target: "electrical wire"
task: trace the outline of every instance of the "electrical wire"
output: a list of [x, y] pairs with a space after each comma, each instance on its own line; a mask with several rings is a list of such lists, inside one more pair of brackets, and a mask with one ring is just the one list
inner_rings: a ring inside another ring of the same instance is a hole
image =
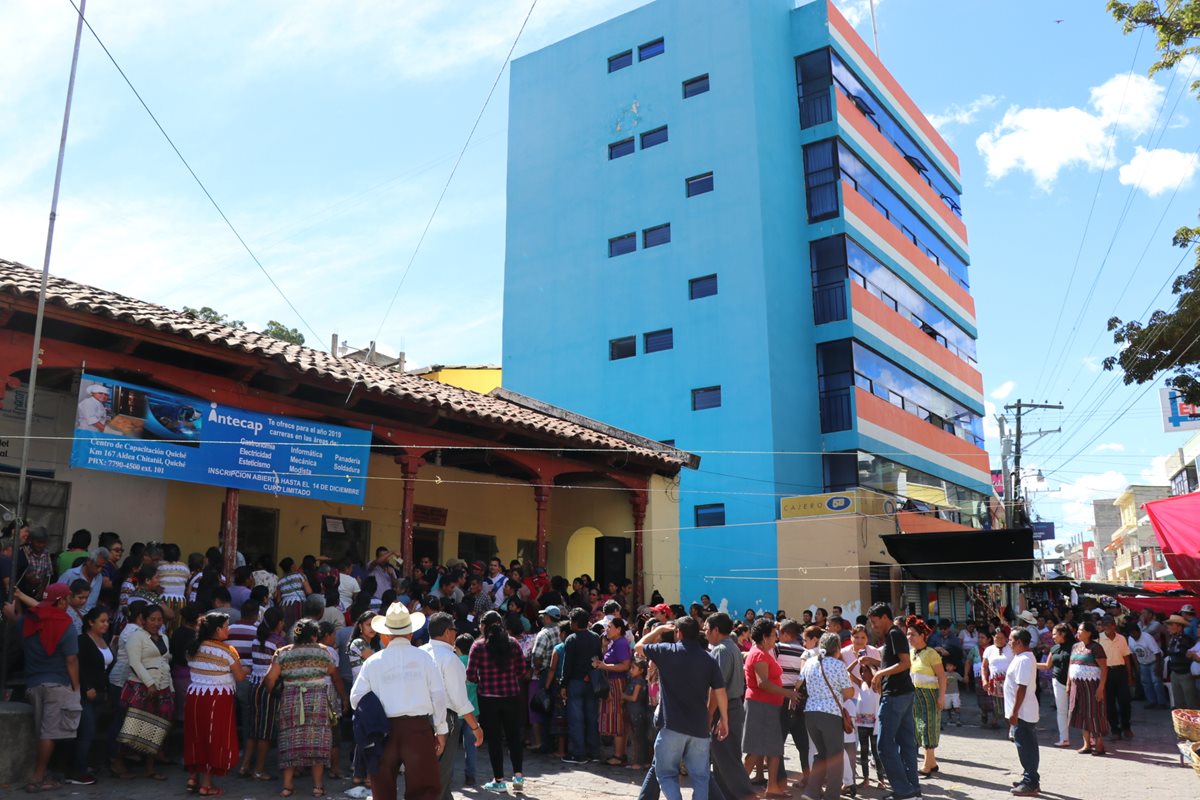
[[118, 62], [73, 0], [68, 0], [119, 74], [192, 178], [229, 229], [258, 268], [291, 310], [305, 327], [319, 342], [322, 338], [308, 322], [250, 247], [179, 149]]
[[429, 231], [482, 118], [501, 79], [511, 60], [513, 54], [535, 8], [539, 0], [533, 0], [525, 17], [497, 74], [450, 172], [401, 276], [382, 318], [375, 337], [376, 342], [380, 339], [385, 325]]

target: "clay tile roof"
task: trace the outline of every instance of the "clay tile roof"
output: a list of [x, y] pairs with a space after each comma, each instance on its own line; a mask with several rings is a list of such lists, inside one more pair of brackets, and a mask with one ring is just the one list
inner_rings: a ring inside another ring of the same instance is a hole
[[[608, 426], [589, 427], [585, 418], [570, 415], [570, 420], [508, 400], [351, 360], [343, 360], [311, 347], [291, 344], [259, 332], [201, 320], [190, 314], [50, 275], [47, 291], [47, 303], [85, 314], [96, 315], [277, 361], [301, 374], [358, 386], [381, 395], [441, 410], [449, 416], [519, 429], [560, 440], [565, 447], [612, 449], [649, 459], [669, 469], [698, 464], [696, 456]], [[19, 263], [0, 259], [0, 294], [36, 300], [40, 286], [40, 271]]]

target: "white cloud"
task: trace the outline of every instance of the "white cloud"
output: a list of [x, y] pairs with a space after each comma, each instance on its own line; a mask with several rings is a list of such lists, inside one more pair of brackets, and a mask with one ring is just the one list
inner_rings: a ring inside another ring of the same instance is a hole
[[1121, 184], [1140, 188], [1149, 196], [1154, 197], [1168, 190], [1189, 185], [1200, 166], [1200, 155], [1194, 152], [1188, 153], [1168, 148], [1161, 148], [1150, 150], [1138, 146], [1132, 159], [1120, 168], [1118, 177]]
[[940, 114], [936, 113], [927, 115], [927, 119], [941, 132], [950, 125], [967, 125], [973, 122], [980, 112], [994, 107], [1001, 98], [994, 95], [984, 94], [964, 106], [957, 104], [951, 105]]
[[998, 179], [1013, 171], [1029, 172], [1041, 189], [1049, 191], [1061, 170], [1076, 165], [1097, 169], [1103, 167], [1109, 152], [1116, 143], [1115, 131], [1136, 135], [1144, 133], [1154, 126], [1163, 93], [1162, 87], [1150, 79], [1138, 75], [1120, 74], [1090, 90], [1090, 110], [1073, 106], [1058, 108], [1009, 108], [997, 126], [977, 137], [976, 146], [986, 161], [989, 180]]
[[983, 419], [983, 426], [985, 441], [992, 442], [998, 442], [1000, 437], [1000, 431], [998, 423], [995, 418], [997, 408], [995, 404], [986, 400], [984, 402], [985, 413]]
[[1164, 485], [1170, 483], [1170, 477], [1167, 473], [1166, 467], [1169, 456], [1156, 456], [1152, 458], [1149, 467], [1142, 469], [1139, 473], [1139, 478], [1143, 484]]
[[1099, 373], [1102, 369], [1100, 357], [1093, 355], [1087, 355], [1082, 358], [1081, 362], [1084, 368], [1093, 373]]
[[996, 400], [1003, 400], [1010, 396], [1015, 387], [1015, 381], [1009, 380], [1003, 383], [990, 393], [990, 397]]
[[[1093, 500], [1105, 498], [1115, 498], [1129, 482], [1124, 474], [1116, 470], [1110, 470], [1103, 473], [1085, 475], [1072, 482], [1063, 484], [1059, 496], [1062, 502], [1061, 517], [1065, 524], [1081, 527], [1094, 525]], [[1039, 501], [1043, 503], [1049, 502], [1046, 497]]]
[[[863, 24], [869, 24], [870, 20], [871, 7], [870, 0], [835, 0], [835, 4], [850, 24], [856, 28]], [[883, 0], [875, 0], [876, 14]]]
[[1116, 442], [1110, 442], [1106, 443], [1102, 443], [1096, 447], [1095, 452], [1099, 453], [1106, 452], [1122, 452], [1126, 449], [1124, 444]]

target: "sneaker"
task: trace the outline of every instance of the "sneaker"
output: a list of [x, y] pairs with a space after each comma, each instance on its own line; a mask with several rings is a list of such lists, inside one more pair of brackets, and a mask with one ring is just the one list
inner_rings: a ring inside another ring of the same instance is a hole
[[524, 784], [524, 776], [514, 776], [511, 781], [513, 785], [514, 790], [519, 792], [523, 790]]
[[495, 781], [495, 780], [485, 784], [481, 787], [483, 790], [499, 792], [507, 792], [507, 786], [505, 782], [501, 781]]
[[1011, 794], [1015, 796], [1019, 796], [1030, 797], [1040, 795], [1040, 787], [1026, 785], [1022, 783], [1011, 790]]
[[574, 765], [584, 765], [588, 763], [587, 758], [580, 758], [573, 755], [568, 755], [561, 759], [562, 763]]
[[97, 779], [90, 773], [83, 773], [74, 776], [70, 775], [65, 777], [65, 782], [72, 785], [89, 786], [97, 783]]

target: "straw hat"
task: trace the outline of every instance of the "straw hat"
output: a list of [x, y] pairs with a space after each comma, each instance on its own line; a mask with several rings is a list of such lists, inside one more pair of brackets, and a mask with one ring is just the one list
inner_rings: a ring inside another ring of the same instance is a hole
[[1021, 612], [1018, 618], [1022, 621], [1028, 624], [1033, 625], [1037, 624], [1037, 618], [1028, 610], [1026, 610]]
[[1173, 614], [1166, 619], [1166, 624], [1177, 624], [1185, 627], [1189, 624], [1187, 620], [1178, 614]]
[[371, 619], [371, 626], [374, 631], [380, 634], [392, 636], [411, 635], [425, 624], [425, 615], [421, 613], [410, 613], [402, 603], [393, 603], [388, 609], [386, 615], [377, 615]]

